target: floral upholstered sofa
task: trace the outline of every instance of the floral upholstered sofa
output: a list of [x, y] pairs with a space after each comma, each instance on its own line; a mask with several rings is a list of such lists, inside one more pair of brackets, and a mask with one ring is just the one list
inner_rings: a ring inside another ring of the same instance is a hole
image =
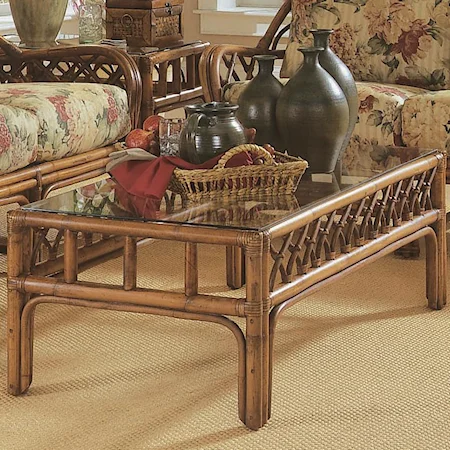
[[0, 206], [23, 204], [45, 197], [51, 190], [95, 177], [104, 173], [115, 143], [127, 134], [130, 129], [138, 125], [142, 91], [142, 83], [137, 66], [130, 56], [116, 49], [105, 46], [61, 46], [45, 49], [22, 50], [0, 36]]
[[[302, 55], [296, 49], [301, 45], [311, 45], [312, 39], [309, 30], [313, 28], [331, 28], [335, 30], [330, 39], [332, 49], [349, 67], [357, 83], [360, 104], [358, 120], [350, 143], [343, 157], [346, 165], [357, 169], [384, 167], [391, 165], [393, 160], [381, 150], [383, 145], [418, 146], [450, 150], [450, 2], [446, 0], [292, 0], [286, 1], [266, 34], [254, 49], [215, 46], [204, 58], [203, 80], [211, 98], [216, 97], [219, 91], [214, 80], [214, 66], [219, 56], [225, 58], [233, 53], [245, 57], [260, 53], [275, 53], [284, 58], [280, 77], [291, 77], [300, 66]], [[292, 15], [289, 41], [285, 53], [269, 48], [271, 42], [277, 42], [276, 31], [290, 10]], [[222, 88], [222, 95], [226, 101], [236, 102], [246, 82], [230, 83]]]

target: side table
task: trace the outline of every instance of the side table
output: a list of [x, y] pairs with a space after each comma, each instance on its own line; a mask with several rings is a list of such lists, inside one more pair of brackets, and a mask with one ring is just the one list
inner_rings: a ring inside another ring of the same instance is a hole
[[[147, 51], [135, 51], [129, 50], [128, 53], [136, 62], [142, 78], [142, 98], [139, 125], [150, 115], [172, 110], [188, 104], [205, 101], [199, 75], [198, 64], [202, 52], [209, 46], [209, 42], [197, 41], [176, 45], [162, 49], [152, 48]], [[72, 39], [58, 39], [59, 45], [78, 46], [78, 38]]]
[[141, 109], [141, 122], [150, 115], [172, 110], [188, 104], [204, 101], [203, 91], [199, 77], [198, 65], [201, 54], [209, 46], [208, 42], [197, 41], [144, 53], [128, 53], [135, 59], [142, 77], [143, 91]]

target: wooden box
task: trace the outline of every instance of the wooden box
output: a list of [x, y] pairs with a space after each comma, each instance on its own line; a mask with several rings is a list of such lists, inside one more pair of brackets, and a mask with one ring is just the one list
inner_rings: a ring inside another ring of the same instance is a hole
[[109, 39], [126, 39], [129, 46], [134, 47], [164, 47], [183, 42], [182, 27], [182, 12], [184, 0], [106, 0], [106, 37]]

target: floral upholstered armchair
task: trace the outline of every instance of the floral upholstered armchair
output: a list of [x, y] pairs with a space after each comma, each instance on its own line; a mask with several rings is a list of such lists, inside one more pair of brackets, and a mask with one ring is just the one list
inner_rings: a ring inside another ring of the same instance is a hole
[[[288, 0], [282, 6], [265, 35], [254, 49], [225, 45], [211, 47], [203, 56], [201, 75], [209, 99], [236, 102], [246, 82], [239, 80], [242, 69], [247, 80], [253, 76], [254, 68], [250, 58], [257, 53], [274, 53], [283, 59], [281, 77], [290, 77], [300, 67], [302, 55], [296, 49], [302, 45], [310, 45], [313, 39], [308, 30], [315, 28], [331, 28], [335, 30], [330, 41], [332, 49], [350, 69], [357, 83], [360, 104], [358, 121], [349, 145], [343, 157], [346, 165], [357, 169], [388, 167], [393, 161], [382, 149], [384, 145], [417, 146], [445, 149], [450, 152], [450, 1], [443, 0]], [[276, 48], [282, 34], [287, 31], [280, 26], [290, 11], [292, 15], [289, 42], [285, 52]]]

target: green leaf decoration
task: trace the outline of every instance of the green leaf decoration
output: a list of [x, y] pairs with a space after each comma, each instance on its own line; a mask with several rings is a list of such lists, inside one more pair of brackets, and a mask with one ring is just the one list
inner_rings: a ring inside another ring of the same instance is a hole
[[427, 33], [435, 40], [439, 43], [440, 47], [441, 46], [445, 43], [444, 42], [442, 35], [442, 31], [440, 28], [436, 27], [431, 27], [433, 28], [429, 29]]
[[336, 16], [336, 19], [334, 25], [336, 25], [340, 23], [341, 19], [341, 14], [339, 10], [335, 7], [331, 7], [328, 11]]
[[377, 127], [381, 125], [383, 120], [383, 115], [382, 111], [378, 110], [374, 110], [369, 116], [366, 123], [367, 125]]
[[383, 65], [384, 64], [389, 67], [389, 74], [393, 73], [398, 67], [399, 66], [399, 62], [397, 58], [395, 56], [391, 59], [388, 59], [383, 61]]
[[385, 52], [389, 50], [389, 47], [384, 40], [381, 39], [377, 36], [373, 36], [375, 37], [370, 38], [368, 42], [368, 44], [371, 50], [370, 53], [373, 54], [377, 54], [381, 55], [385, 54]]
[[387, 122], [383, 124], [381, 128], [382, 133], [384, 136], [388, 136], [388, 135], [393, 133], [393, 125], [389, 122]]
[[444, 85], [445, 83], [445, 75], [443, 69], [436, 69], [438, 70], [434, 70], [431, 75], [431, 84], [434, 85]]
[[335, 3], [339, 3], [344, 4], [351, 5], [355, 7], [355, 9], [354, 13], [356, 13], [360, 11], [363, 6], [367, 3], [367, 0], [335, 0]]

